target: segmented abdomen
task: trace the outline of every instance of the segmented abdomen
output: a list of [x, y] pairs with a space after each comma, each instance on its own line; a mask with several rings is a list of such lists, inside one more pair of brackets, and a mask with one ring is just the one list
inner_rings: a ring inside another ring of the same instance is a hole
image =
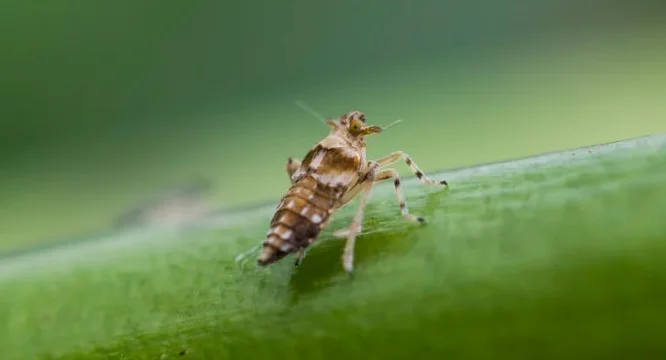
[[288, 254], [308, 247], [317, 237], [329, 217], [329, 210], [334, 206], [336, 198], [336, 192], [327, 186], [318, 183], [312, 175], [306, 175], [292, 186], [283, 197], [270, 223], [268, 234], [264, 242], [262, 251], [257, 260], [258, 265], [265, 265], [276, 262]]

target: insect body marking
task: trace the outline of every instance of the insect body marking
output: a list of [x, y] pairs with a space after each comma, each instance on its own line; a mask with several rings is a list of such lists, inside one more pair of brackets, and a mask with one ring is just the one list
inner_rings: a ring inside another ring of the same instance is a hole
[[278, 261], [289, 253], [301, 251], [305, 249], [314, 242], [332, 214], [341, 204], [342, 195], [357, 181], [359, 169], [364, 162], [361, 154], [347, 147], [338, 146], [335, 139], [330, 139], [316, 144], [305, 157], [292, 177], [293, 184], [281, 200], [270, 223], [268, 232], [258, 259], [258, 264], [265, 265]]
[[285, 167], [292, 185], [282, 198], [270, 223], [269, 230], [263, 243], [261, 252], [257, 260], [258, 265], [263, 266], [276, 262], [291, 252], [299, 252], [296, 264], [300, 264], [305, 254], [305, 249], [316, 240], [320, 232], [326, 225], [332, 213], [359, 195], [359, 204], [355, 215], [348, 227], [334, 232], [334, 236], [347, 237], [342, 258], [343, 266], [347, 272], [352, 272], [353, 264], [355, 240], [360, 231], [364, 210], [370, 195], [370, 191], [374, 184], [393, 178], [396, 196], [402, 217], [407, 221], [419, 223], [425, 222], [425, 218], [409, 213], [398, 173], [394, 168], [379, 169], [402, 159], [414, 174], [423, 184], [449, 186], [445, 180], [432, 180], [422, 172], [409, 155], [402, 151], [395, 151], [378, 159], [366, 162], [365, 136], [382, 132], [382, 127], [366, 124], [364, 113], [357, 111], [352, 111], [336, 119], [328, 119], [324, 122], [331, 127], [331, 132], [311, 149], [301, 161], [290, 157]]

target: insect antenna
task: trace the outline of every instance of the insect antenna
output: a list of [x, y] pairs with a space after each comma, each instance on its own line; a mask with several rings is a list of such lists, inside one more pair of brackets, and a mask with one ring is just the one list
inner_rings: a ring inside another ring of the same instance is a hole
[[394, 125], [398, 124], [399, 123], [403, 121], [400, 119], [397, 120], [385, 126], [381, 126], [383, 132], [384, 131], [393, 126]]
[[325, 117], [318, 113], [318, 112], [311, 108], [303, 102], [299, 100], [295, 101], [296, 105], [300, 107], [300, 108], [314, 116], [323, 123], [326, 124]]

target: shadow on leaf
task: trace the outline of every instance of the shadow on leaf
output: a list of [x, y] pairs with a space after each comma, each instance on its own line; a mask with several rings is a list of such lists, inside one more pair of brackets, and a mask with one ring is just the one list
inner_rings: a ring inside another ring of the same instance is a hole
[[[354, 265], [354, 273], [351, 277], [343, 269], [341, 259], [346, 239], [333, 237], [332, 235], [322, 236], [320, 243], [309, 251], [302, 264], [292, 273], [289, 283], [292, 304], [298, 303], [301, 297], [313, 294], [336, 284], [351, 281], [370, 264], [377, 262], [392, 255], [399, 255], [410, 251], [418, 242], [421, 228], [429, 224], [416, 224], [405, 221], [400, 215], [398, 208], [387, 207], [386, 204], [380, 205], [375, 204], [367, 207], [367, 213], [363, 226], [363, 232], [356, 238]], [[433, 220], [434, 215], [441, 206], [441, 199], [449, 191], [438, 191], [427, 194], [424, 207], [414, 209], [414, 213], [425, 215], [429, 220]]]

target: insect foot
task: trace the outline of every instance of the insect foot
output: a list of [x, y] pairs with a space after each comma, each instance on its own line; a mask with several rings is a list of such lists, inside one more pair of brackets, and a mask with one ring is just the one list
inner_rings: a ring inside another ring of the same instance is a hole
[[353, 267], [353, 254], [350, 254], [343, 257], [343, 267], [348, 274], [352, 275], [354, 270]]
[[245, 268], [245, 265], [247, 261], [247, 257], [250, 255], [256, 254], [257, 253], [261, 250], [261, 246], [256, 246], [248, 250], [242, 252], [237, 255], [234, 260], [238, 267], [242, 270]]
[[294, 266], [297, 267], [301, 266], [304, 259], [306, 255], [306, 251], [305, 249], [301, 249], [299, 250], [298, 251], [298, 255], [294, 263]]
[[[337, 237], [342, 238], [348, 237], [351, 232], [351, 230], [348, 226], [347, 228], [344, 228], [336, 230], [333, 234], [333, 236]], [[360, 224], [356, 230], [355, 229], [356, 233], [360, 233], [362, 231], [362, 227]]]

